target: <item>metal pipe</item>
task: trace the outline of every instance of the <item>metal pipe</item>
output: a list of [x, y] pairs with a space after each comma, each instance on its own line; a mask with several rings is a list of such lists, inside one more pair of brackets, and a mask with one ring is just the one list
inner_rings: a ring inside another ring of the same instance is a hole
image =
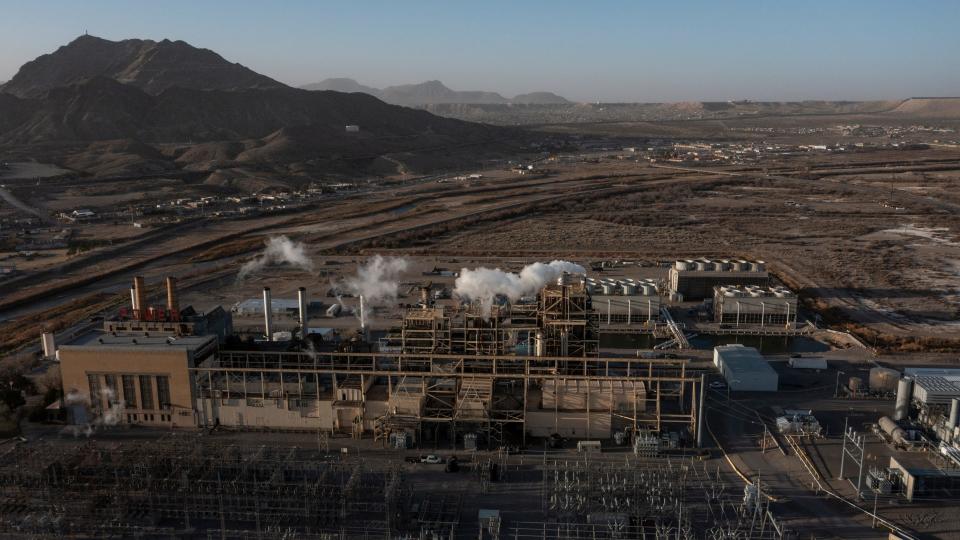
[[270, 287], [263, 287], [264, 324], [265, 323], [264, 329], [266, 340], [271, 341], [273, 340], [272, 325], [272, 297]]
[[700, 392], [698, 405], [697, 422], [697, 448], [703, 448], [703, 433], [705, 428], [704, 411], [705, 410], [704, 405], [705, 400], [706, 376], [701, 374], [700, 383]]
[[951, 401], [951, 406], [949, 419], [948, 424], [952, 436], [952, 432], [957, 426], [960, 421], [960, 399], [954, 397]]
[[307, 332], [308, 313], [307, 296], [305, 287], [299, 287], [298, 292], [298, 301], [299, 323], [301, 331], [301, 335], [305, 337]]

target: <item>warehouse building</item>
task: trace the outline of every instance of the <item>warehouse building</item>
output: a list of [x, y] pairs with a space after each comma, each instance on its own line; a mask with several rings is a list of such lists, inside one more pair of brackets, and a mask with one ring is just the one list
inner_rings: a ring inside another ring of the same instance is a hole
[[759, 286], [767, 286], [769, 282], [769, 274], [763, 261], [750, 262], [743, 260], [716, 260], [702, 259], [692, 260], [676, 261], [669, 271], [669, 284], [671, 296], [687, 300], [712, 298], [715, 287], [727, 285], [740, 286], [754, 285]]
[[909, 502], [915, 499], [953, 499], [960, 491], [960, 469], [952, 467], [940, 467], [922, 454], [906, 454], [890, 458], [890, 469], [899, 476], [904, 496]]
[[714, 363], [720, 371], [730, 389], [736, 391], [761, 391], [772, 392], [778, 390], [778, 374], [755, 348], [745, 346], [737, 344], [714, 347]]
[[797, 296], [785, 287], [769, 287], [752, 285], [742, 286], [725, 285], [715, 287], [713, 296], [714, 320], [722, 325], [737, 327], [759, 327], [772, 326], [791, 329], [796, 328], [797, 316]]

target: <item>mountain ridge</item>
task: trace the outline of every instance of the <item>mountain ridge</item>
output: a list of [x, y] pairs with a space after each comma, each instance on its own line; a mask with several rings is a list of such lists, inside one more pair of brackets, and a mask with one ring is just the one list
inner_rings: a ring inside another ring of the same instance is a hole
[[417, 106], [447, 104], [474, 104], [479, 105], [502, 104], [566, 104], [571, 102], [560, 96], [551, 92], [540, 91], [521, 94], [509, 99], [496, 92], [482, 91], [459, 91], [451, 89], [438, 80], [431, 80], [413, 84], [395, 85], [380, 89], [364, 85], [351, 78], [339, 77], [326, 79], [322, 81], [301, 86], [300, 88], [313, 91], [326, 90], [367, 93], [392, 104], [408, 106]]

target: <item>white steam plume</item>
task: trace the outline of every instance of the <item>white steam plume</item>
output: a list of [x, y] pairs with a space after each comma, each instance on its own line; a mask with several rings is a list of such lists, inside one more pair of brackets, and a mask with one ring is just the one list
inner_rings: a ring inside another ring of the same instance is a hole
[[238, 281], [243, 280], [249, 275], [260, 271], [270, 265], [288, 264], [309, 272], [313, 271], [313, 261], [305, 254], [305, 248], [302, 243], [294, 242], [285, 236], [270, 237], [266, 243], [266, 247], [262, 254], [242, 266], [238, 274]]
[[377, 255], [370, 259], [363, 265], [358, 268], [357, 275], [345, 280], [346, 288], [355, 296], [363, 296], [366, 304], [370, 306], [382, 305], [395, 301], [398, 295], [399, 284], [398, 280], [400, 276], [408, 267], [408, 261], [403, 258], [384, 257]]
[[480, 302], [484, 313], [488, 314], [495, 296], [502, 295], [514, 302], [524, 296], [534, 294], [547, 284], [554, 281], [564, 272], [582, 274], [586, 272], [583, 266], [566, 261], [555, 260], [547, 264], [537, 262], [524, 267], [519, 274], [500, 270], [482, 267], [472, 270], [463, 268], [455, 282], [454, 293], [464, 300]]
[[[124, 403], [115, 400], [115, 392], [109, 388], [104, 388], [100, 390], [101, 397], [106, 399], [110, 407], [104, 411], [90, 422], [84, 425], [76, 425], [66, 426], [60, 433], [72, 435], [75, 438], [81, 435], [89, 437], [95, 432], [96, 427], [104, 427], [115, 426], [121, 422], [124, 408]], [[67, 393], [64, 398], [64, 402], [66, 406], [81, 405], [91, 405], [90, 399], [85, 394], [74, 389]]]

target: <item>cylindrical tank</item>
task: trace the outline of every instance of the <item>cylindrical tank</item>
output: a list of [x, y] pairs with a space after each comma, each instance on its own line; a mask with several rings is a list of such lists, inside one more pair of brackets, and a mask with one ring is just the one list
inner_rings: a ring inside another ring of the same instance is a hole
[[655, 285], [649, 284], [642, 284], [642, 292], [644, 296], [656, 296], [656, 289]]
[[540, 357], [544, 356], [545, 352], [545, 340], [544, 335], [541, 331], [537, 331], [535, 335], [535, 341], [534, 345], [535, 351], [535, 356]]
[[888, 392], [892, 393], [896, 391], [898, 382], [901, 374], [896, 370], [888, 368], [878, 367], [873, 367], [869, 373], [869, 387], [871, 392]]
[[951, 401], [951, 405], [950, 414], [948, 422], [948, 427], [952, 432], [957, 426], [960, 421], [960, 399], [954, 397]]
[[909, 416], [910, 402], [912, 396], [913, 382], [911, 378], [905, 377], [899, 381], [898, 385], [893, 420], [901, 420]]
[[859, 377], [852, 377], [849, 379], [848, 386], [852, 393], [857, 394], [863, 390], [863, 379]]
[[732, 270], [737, 271], [743, 271], [745, 268], [745, 261], [739, 260], [737, 261], [732, 262]]
[[753, 270], [759, 272], [765, 271], [766, 267], [765, 266], [765, 261], [760, 260], [762, 261], [756, 261], [753, 265]]
[[561, 286], [565, 286], [570, 284], [570, 274], [567, 272], [562, 272], [557, 279], [557, 285]]
[[608, 296], [616, 294], [617, 286], [611, 283], [604, 283], [602, 286], [603, 294]]
[[695, 263], [695, 267], [697, 271], [706, 271], [707, 269], [707, 263], [700, 261], [699, 261]]
[[623, 295], [628, 296], [633, 296], [637, 294], [637, 286], [633, 284], [629, 283], [624, 283], [622, 286]]
[[731, 265], [729, 260], [721, 260], [723, 261], [715, 262], [715, 269], [719, 271], [726, 271], [730, 269]]
[[689, 270], [688, 263], [685, 261], [679, 261], [679, 260], [675, 262], [675, 266], [676, 270], [680, 270], [682, 271]]
[[906, 433], [902, 428], [898, 426], [896, 422], [886, 415], [880, 418], [878, 423], [881, 429], [888, 435], [889, 435], [894, 443], [902, 443], [907, 440], [906, 437]]

